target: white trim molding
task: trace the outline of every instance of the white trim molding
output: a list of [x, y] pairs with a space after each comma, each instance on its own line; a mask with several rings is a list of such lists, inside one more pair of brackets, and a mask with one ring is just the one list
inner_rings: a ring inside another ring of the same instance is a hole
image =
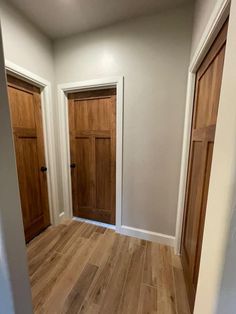
[[132, 227], [128, 226], [122, 225], [120, 229], [120, 233], [124, 235], [130, 236], [145, 240], [150, 241], [156, 242], [157, 243], [174, 247], [175, 243], [175, 237], [173, 236], [168, 235], [154, 232], [142, 229]]
[[70, 171], [70, 158], [69, 135], [68, 108], [67, 103], [68, 103], [67, 94], [76, 91], [97, 89], [99, 88], [116, 87], [117, 92], [116, 111], [116, 229], [119, 231], [122, 221], [122, 208], [123, 186], [123, 95], [124, 77], [109, 77], [111, 78], [106, 78], [62, 84], [58, 85], [59, 122], [60, 128], [61, 158], [61, 163], [63, 198], [63, 206], [64, 216], [67, 218], [73, 218], [72, 201], [71, 174]]
[[230, 0], [218, 0], [203, 34], [198, 46], [192, 59], [189, 68], [187, 88], [186, 102], [185, 117], [183, 137], [182, 155], [181, 164], [180, 177], [177, 210], [176, 232], [175, 241], [175, 253], [180, 255], [181, 246], [181, 242], [183, 219], [184, 211], [185, 193], [187, 177], [188, 160], [190, 140], [191, 123], [192, 119], [193, 105], [194, 100], [195, 80], [197, 70], [204, 58], [206, 54], [224, 23], [229, 15], [230, 7]]
[[46, 162], [48, 169], [47, 176], [50, 217], [51, 224], [57, 224], [59, 221], [59, 215], [58, 208], [59, 210], [58, 197], [58, 185], [56, 166], [56, 156], [55, 145], [54, 130], [53, 109], [52, 96], [51, 83], [48, 81], [21, 67], [7, 60], [5, 62], [5, 66], [7, 73], [33, 84], [39, 87], [41, 91], [42, 116], [43, 124], [45, 155]]

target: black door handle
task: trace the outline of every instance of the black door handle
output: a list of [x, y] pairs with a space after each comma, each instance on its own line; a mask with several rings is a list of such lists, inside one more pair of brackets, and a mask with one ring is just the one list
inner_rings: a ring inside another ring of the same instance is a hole
[[76, 166], [75, 162], [74, 164], [73, 162], [70, 166], [70, 168], [75, 168]]
[[47, 167], [43, 166], [42, 166], [40, 170], [42, 171], [40, 172], [46, 172], [47, 171]]

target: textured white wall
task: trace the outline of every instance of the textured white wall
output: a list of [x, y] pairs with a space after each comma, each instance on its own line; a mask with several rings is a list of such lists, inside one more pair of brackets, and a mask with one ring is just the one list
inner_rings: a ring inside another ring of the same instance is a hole
[[184, 113], [187, 74], [190, 52], [192, 7], [187, 4], [179, 8], [163, 12], [157, 15], [133, 20], [95, 31], [86, 33], [56, 41], [54, 46], [55, 56], [56, 82], [61, 83], [86, 80], [117, 75], [123, 75], [125, 79], [124, 104], [124, 191], [122, 223], [129, 226], [153, 231], [171, 235], [175, 233], [176, 214]]

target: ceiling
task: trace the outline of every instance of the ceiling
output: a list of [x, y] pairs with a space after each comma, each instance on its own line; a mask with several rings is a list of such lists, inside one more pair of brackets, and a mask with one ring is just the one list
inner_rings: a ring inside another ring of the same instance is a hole
[[32, 22], [42, 31], [51, 38], [57, 38], [110, 25], [131, 18], [155, 13], [162, 10], [176, 6], [187, 1], [185, 0], [38, 0], [8, 0], [17, 8]]

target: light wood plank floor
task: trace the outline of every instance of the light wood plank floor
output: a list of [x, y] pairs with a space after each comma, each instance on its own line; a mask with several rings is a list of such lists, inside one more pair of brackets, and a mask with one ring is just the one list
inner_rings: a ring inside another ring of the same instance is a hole
[[51, 314], [68, 313], [86, 313], [93, 314], [97, 313], [108, 314], [118, 313], [131, 314], [155, 313], [162, 314], [190, 314], [187, 300], [183, 274], [179, 258], [174, 255], [171, 248], [151, 242], [145, 241], [130, 237], [120, 235], [111, 230], [98, 227], [94, 225], [72, 221], [55, 227], [51, 227], [29, 243], [27, 250], [28, 252], [29, 269], [32, 291], [33, 304], [35, 313]]

